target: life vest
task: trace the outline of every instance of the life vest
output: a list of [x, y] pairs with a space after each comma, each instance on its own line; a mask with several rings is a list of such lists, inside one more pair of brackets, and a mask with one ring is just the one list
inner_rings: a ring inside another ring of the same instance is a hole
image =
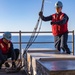
[[5, 54], [8, 53], [9, 50], [11, 46], [11, 42], [9, 40], [8, 44], [4, 43], [2, 38], [1, 40], [0, 38], [0, 49], [4, 55]]
[[[66, 32], [68, 32], [67, 24], [68, 26], [68, 20], [65, 24], [61, 25], [53, 24], [52, 27], [52, 31], [54, 36], [65, 33]], [[57, 18], [57, 14], [53, 14], [52, 17], [52, 22], [59, 21], [61, 21], [63, 19], [64, 13], [60, 13]]]

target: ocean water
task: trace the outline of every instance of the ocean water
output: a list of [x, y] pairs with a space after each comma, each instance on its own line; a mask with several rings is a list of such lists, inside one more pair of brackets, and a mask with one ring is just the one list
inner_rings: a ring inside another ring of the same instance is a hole
[[[51, 35], [48, 36], [48, 35], [43, 36], [45, 35], [41, 35], [37, 37], [35, 41], [36, 42], [54, 42], [54, 37]], [[50, 43], [38, 44], [34, 44], [34, 43], [29, 47], [32, 48], [48, 48], [55, 49], [54, 44], [55, 43]], [[22, 42], [28, 42], [30, 38], [30, 36], [22, 36], [21, 39]], [[12, 42], [19, 42], [19, 37], [17, 36], [12, 36]], [[72, 42], [72, 35], [69, 35], [68, 40], [68, 42], [70, 41]], [[72, 49], [72, 43], [69, 43], [68, 44], [68, 46], [70, 49], [71, 51]], [[25, 49], [26, 48], [26, 44], [21, 44], [22, 49]], [[14, 48], [19, 48], [19, 44], [14, 44]], [[75, 50], [75, 45], [74, 48]], [[74, 40], [74, 42], [75, 42], [75, 41]]]

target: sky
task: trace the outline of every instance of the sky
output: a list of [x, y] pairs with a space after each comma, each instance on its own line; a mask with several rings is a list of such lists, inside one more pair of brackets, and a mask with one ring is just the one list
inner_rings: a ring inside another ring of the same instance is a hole
[[[0, 0], [0, 31], [21, 31], [19, 30], [24, 31], [33, 31], [34, 28], [36, 24], [39, 17], [39, 15], [38, 15], [41, 9], [42, 0]], [[63, 5], [63, 7], [62, 12], [66, 13], [69, 17], [68, 29], [71, 30], [69, 31], [75, 30], [75, 0], [59, 0], [61, 1], [62, 1]], [[46, 16], [53, 15], [51, 14], [55, 13], [55, 8], [54, 6], [55, 4], [58, 0], [45, 0], [44, 7], [43, 15]], [[51, 28], [50, 21], [46, 22], [43, 21], [42, 24], [41, 31], [51, 31]]]

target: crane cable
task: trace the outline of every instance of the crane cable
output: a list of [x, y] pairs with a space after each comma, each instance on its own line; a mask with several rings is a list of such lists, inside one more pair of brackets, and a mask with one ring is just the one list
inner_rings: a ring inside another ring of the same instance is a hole
[[[38, 19], [35, 27], [31, 36], [26, 46], [26, 48], [25, 48], [25, 54], [28, 50], [29, 47], [32, 45], [32, 43], [35, 41], [36, 38], [36, 39], [39, 33], [40, 30], [41, 29], [42, 21], [39, 15], [39, 17]], [[41, 12], [43, 12], [43, 9], [44, 9], [44, 0], [42, 0]], [[37, 34], [36, 34], [36, 31], [38, 31]], [[39, 26], [39, 22], [40, 22], [40, 26]], [[37, 35], [35, 36], [35, 34]], [[41, 23], [40, 20], [41, 20]], [[38, 27], [39, 27], [39, 28]]]

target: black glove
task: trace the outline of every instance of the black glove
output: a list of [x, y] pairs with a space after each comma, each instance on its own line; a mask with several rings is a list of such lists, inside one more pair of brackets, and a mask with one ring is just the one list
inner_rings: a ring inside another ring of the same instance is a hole
[[51, 22], [51, 26], [53, 24], [55, 24], [55, 22]]
[[43, 12], [39, 12], [39, 16], [42, 17], [43, 16]]
[[12, 68], [16, 68], [16, 66], [15, 62], [12, 62]]

